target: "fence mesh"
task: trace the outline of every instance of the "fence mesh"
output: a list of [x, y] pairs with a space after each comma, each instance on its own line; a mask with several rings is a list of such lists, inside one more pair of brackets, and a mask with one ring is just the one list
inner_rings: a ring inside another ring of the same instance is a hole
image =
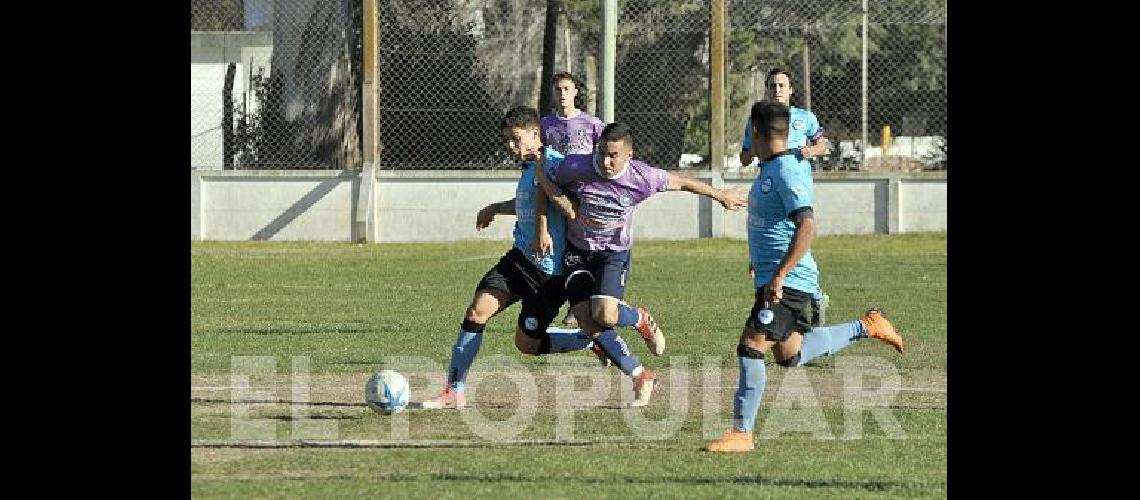
[[382, 147], [380, 166], [386, 169], [459, 169], [514, 168], [504, 152], [498, 120], [506, 109], [516, 104], [536, 105], [540, 89], [545, 1], [516, 1], [480, 2], [426, 0], [395, 0], [381, 3], [380, 14], [379, 78], [380, 82], [379, 131]]
[[[946, 167], [946, 0], [868, 0], [867, 131], [863, 129], [862, 1], [856, 0], [726, 0], [726, 169], [739, 168], [737, 157], [749, 106], [764, 96], [764, 75], [775, 66], [790, 71], [795, 92], [791, 104], [813, 110], [827, 131], [833, 151], [816, 163], [820, 169], [929, 169]], [[192, 0], [192, 168], [244, 169], [359, 168], [362, 163], [361, 68], [362, 1], [358, 0]], [[496, 119], [513, 104], [537, 106], [540, 94], [544, 18], [548, 2], [541, 0], [386, 0], [379, 3], [379, 103], [380, 167], [388, 169], [481, 169], [516, 168], [504, 153]], [[633, 126], [636, 156], [664, 168], [709, 165], [710, 86], [709, 69], [710, 0], [621, 0], [618, 4], [615, 119]], [[599, 0], [560, 0], [554, 72], [570, 72], [581, 82], [584, 109], [596, 116], [601, 15]], [[892, 142], [884, 149], [882, 127], [890, 126]]]
[[[764, 77], [771, 68], [779, 67], [791, 72], [793, 88], [792, 105], [809, 109], [818, 117], [832, 144], [831, 153], [815, 163], [822, 169], [894, 169], [945, 168], [946, 117], [946, 0], [868, 0], [867, 71], [867, 146], [862, 145], [862, 2], [855, 0], [820, 0], [812, 2], [727, 0], [726, 41], [728, 123], [726, 133], [726, 152], [739, 152], [750, 105], [764, 96]], [[893, 161], [884, 162], [882, 151], [882, 128], [889, 125], [893, 138], [889, 153]]]
[[362, 162], [360, 120], [361, 75], [360, 64], [361, 6], [359, 0], [191, 0], [191, 36], [192, 42], [191, 167], [202, 169], [333, 169], [358, 168]]

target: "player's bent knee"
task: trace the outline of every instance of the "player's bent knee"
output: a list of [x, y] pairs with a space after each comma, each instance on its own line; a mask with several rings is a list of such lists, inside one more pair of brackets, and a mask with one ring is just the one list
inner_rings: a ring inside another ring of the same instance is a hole
[[619, 317], [618, 308], [613, 304], [598, 304], [591, 307], [591, 316], [602, 326], [606, 328], [610, 328], [617, 324]]
[[790, 358], [777, 361], [777, 365], [778, 364], [784, 367], [792, 367], [799, 366], [799, 362], [801, 358], [801, 353], [797, 352], [794, 356]]

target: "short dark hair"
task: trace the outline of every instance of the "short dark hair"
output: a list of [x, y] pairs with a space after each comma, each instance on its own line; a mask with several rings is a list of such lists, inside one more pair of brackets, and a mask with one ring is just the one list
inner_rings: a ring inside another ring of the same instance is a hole
[[766, 87], [775, 75], [782, 74], [787, 76], [789, 81], [789, 85], [793, 84], [792, 83], [792, 75], [788, 71], [783, 69], [779, 67], [775, 67], [768, 71], [764, 81]]
[[757, 101], [752, 107], [750, 115], [751, 122], [761, 136], [766, 137], [787, 138], [789, 127], [790, 111], [788, 106], [775, 100]]
[[603, 130], [598, 141], [599, 144], [606, 142], [622, 141], [631, 146], [633, 145], [633, 136], [631, 128], [627, 125], [623, 123], [615, 122], [607, 125]]
[[558, 81], [565, 80], [570, 80], [574, 84], [576, 88], [582, 88], [577, 78], [571, 74], [566, 72], [559, 72], [561, 73], [554, 74], [551, 81], [556, 85]]
[[534, 108], [519, 105], [512, 108], [504, 115], [500, 122], [500, 129], [507, 129], [520, 128], [529, 129], [540, 129], [540, 120], [538, 112]]

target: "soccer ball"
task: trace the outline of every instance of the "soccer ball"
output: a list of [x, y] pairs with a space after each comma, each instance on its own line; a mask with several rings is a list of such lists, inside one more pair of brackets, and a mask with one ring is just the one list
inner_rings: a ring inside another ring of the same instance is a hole
[[372, 375], [365, 385], [364, 395], [367, 406], [375, 411], [386, 415], [400, 412], [407, 407], [410, 397], [410, 388], [405, 377], [399, 373], [392, 370], [383, 370]]

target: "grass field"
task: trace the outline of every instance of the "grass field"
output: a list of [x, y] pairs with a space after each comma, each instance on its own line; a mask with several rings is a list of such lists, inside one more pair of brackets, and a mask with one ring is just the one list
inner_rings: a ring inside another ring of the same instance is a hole
[[[819, 237], [813, 247], [830, 300], [828, 323], [854, 320], [871, 305], [883, 308], [907, 340], [906, 357], [873, 340], [861, 340], [835, 357], [824, 357], [807, 367], [787, 369], [768, 362], [768, 384], [759, 418], [756, 453], [719, 456], [699, 449], [728, 426], [736, 377], [735, 343], [753, 299], [744, 242], [720, 239], [676, 242], [638, 241], [626, 300], [652, 309], [668, 338], [665, 357], [650, 356], [635, 331], [622, 330], [633, 352], [665, 382], [649, 407], [638, 411], [621, 408], [631, 395], [614, 369], [602, 370], [588, 351], [539, 357], [520, 355], [512, 344], [517, 305], [492, 320], [469, 379], [475, 408], [461, 412], [413, 410], [394, 416], [380, 416], [364, 406], [361, 394], [367, 376], [383, 367], [398, 369], [411, 379], [414, 402], [438, 392], [462, 315], [479, 278], [507, 248], [507, 242], [359, 245], [342, 243], [194, 242], [191, 249], [191, 476], [193, 496], [262, 496], [609, 497], [944, 498], [946, 490], [946, 234]], [[871, 365], [852, 377], [855, 362]]]

